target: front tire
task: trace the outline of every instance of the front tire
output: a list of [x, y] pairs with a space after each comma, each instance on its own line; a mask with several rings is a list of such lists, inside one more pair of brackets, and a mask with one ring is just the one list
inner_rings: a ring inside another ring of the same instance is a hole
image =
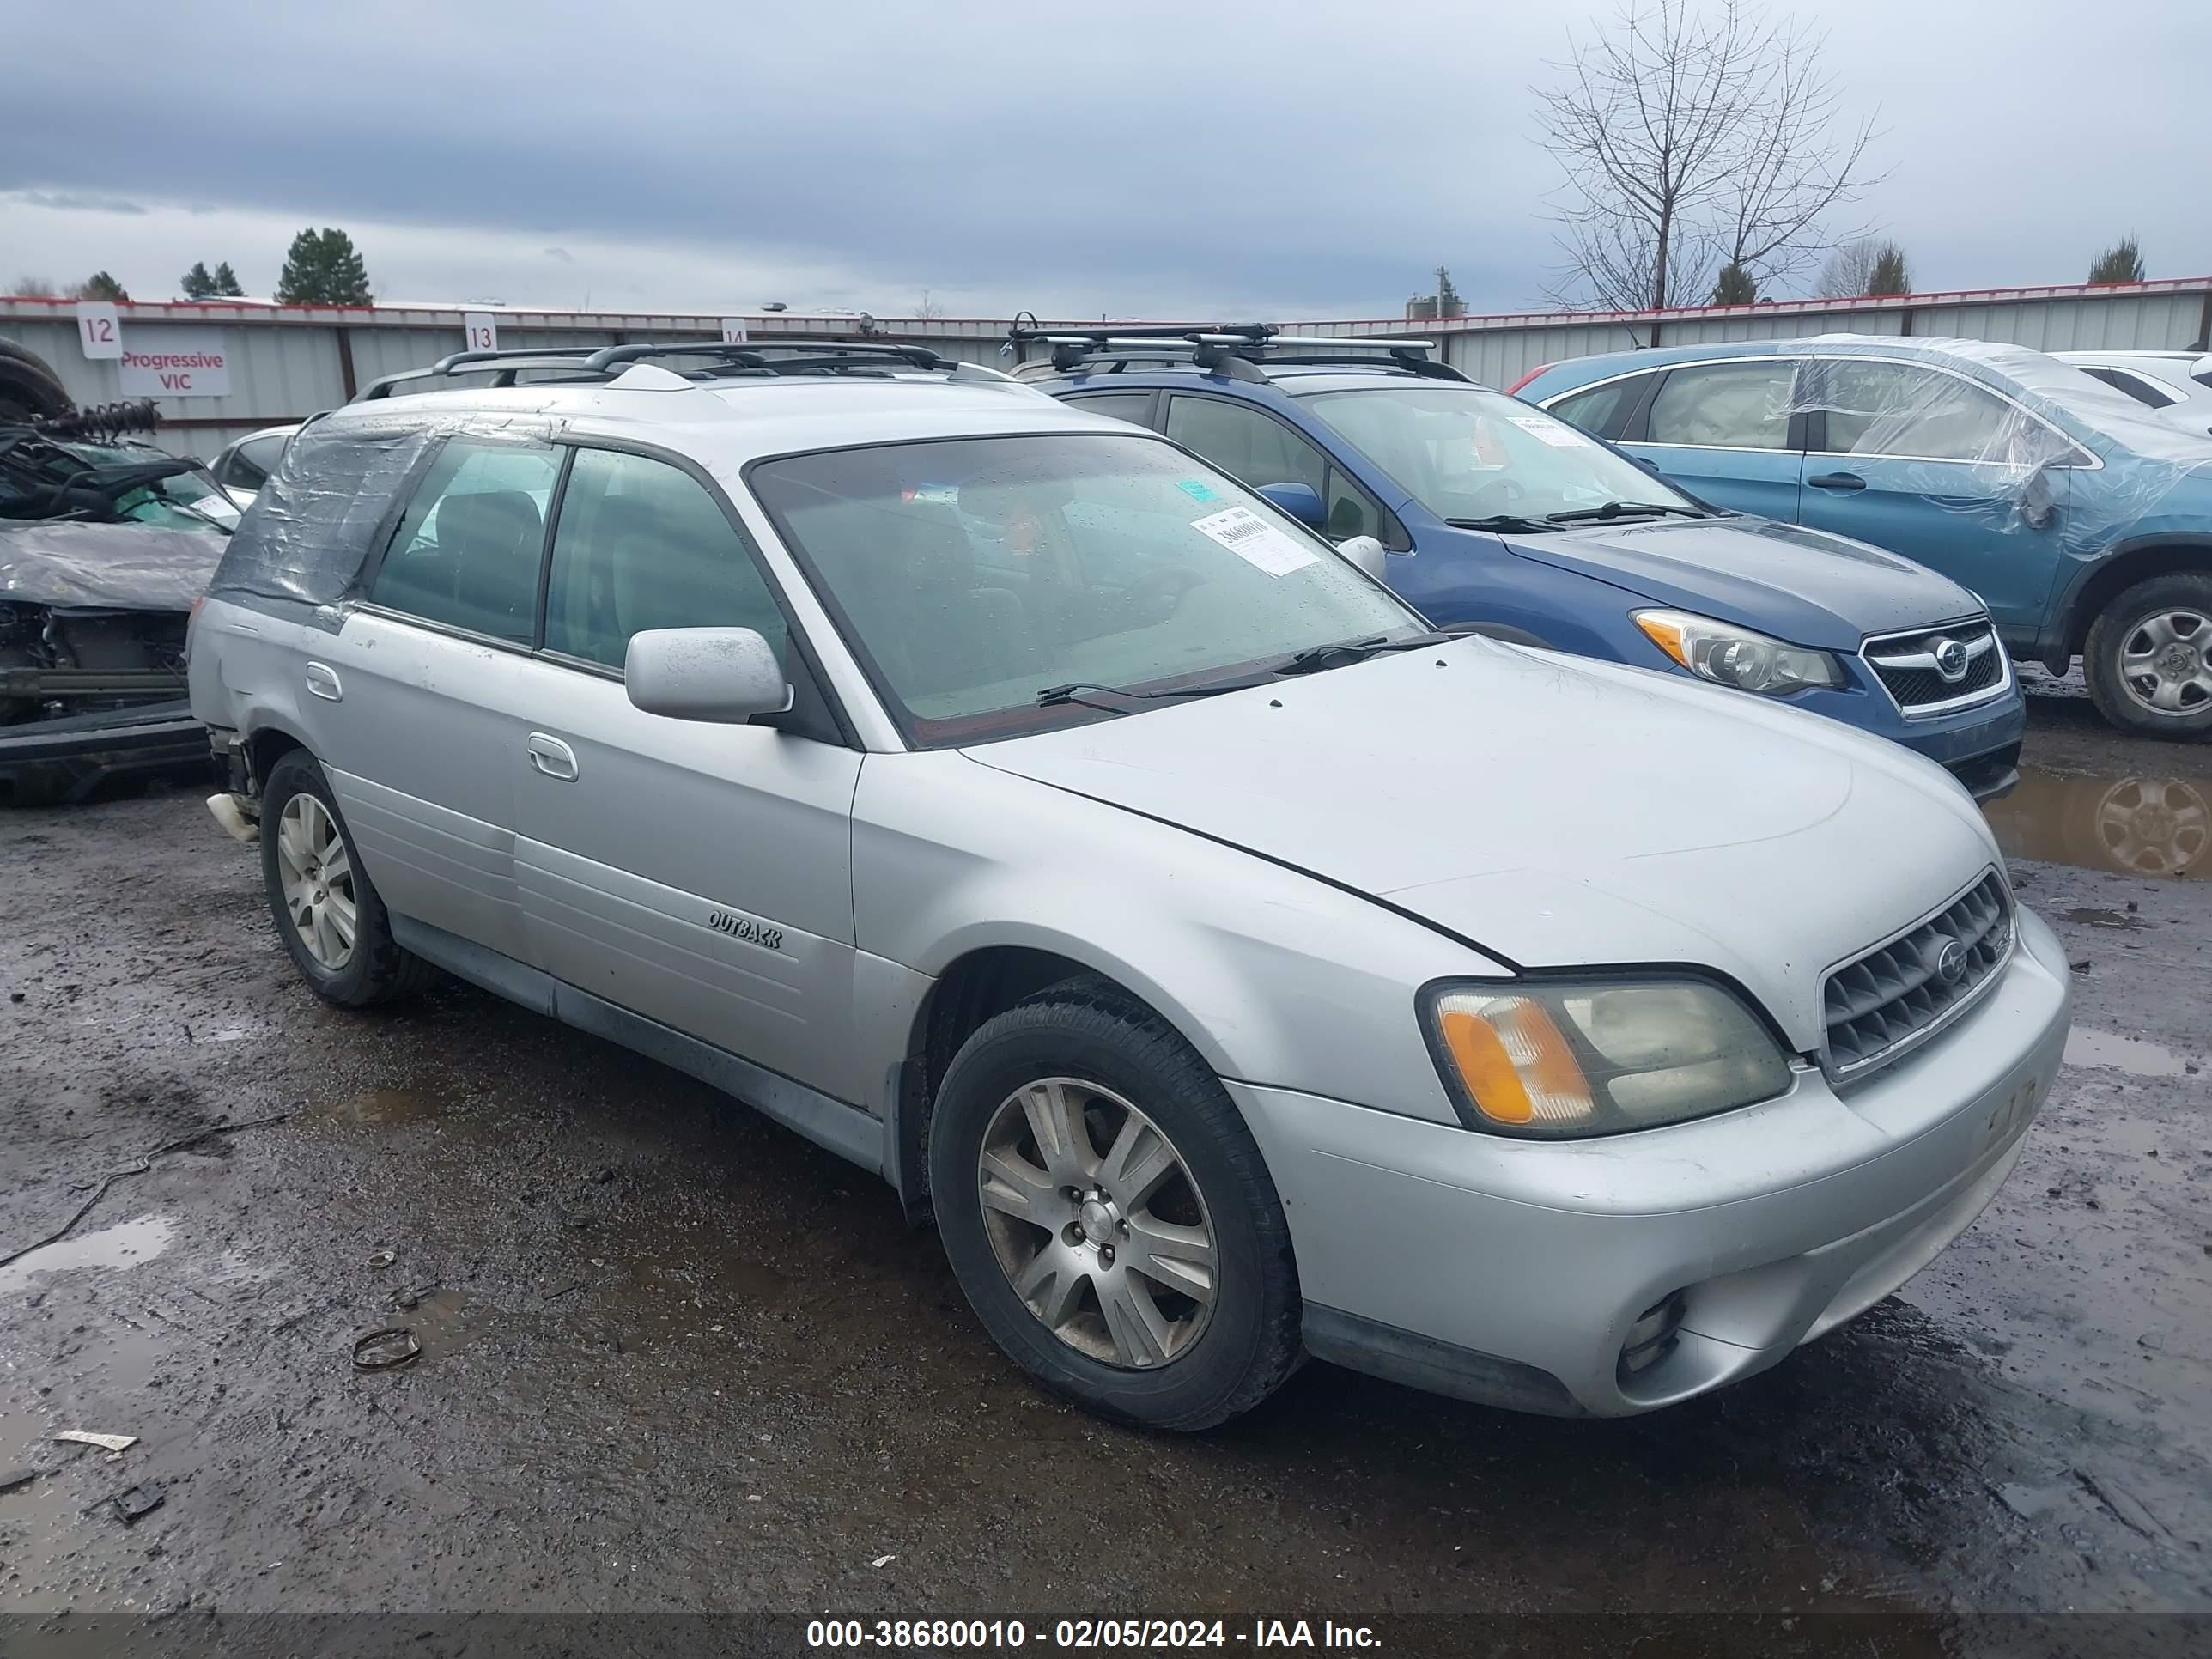
[[349, 1008], [365, 1007], [416, 993], [435, 980], [435, 969], [402, 948], [392, 937], [388, 914], [359, 861], [322, 769], [306, 750], [295, 749], [278, 760], [262, 785], [260, 848], [266, 894], [282, 941], [312, 990], [328, 1002]]
[[946, 1069], [930, 1132], [931, 1192], [941, 1239], [969, 1302], [998, 1344], [1030, 1376], [1104, 1417], [1183, 1431], [1210, 1428], [1258, 1405], [1297, 1368], [1301, 1308], [1286, 1218], [1255, 1143], [1211, 1068], [1166, 1022], [1103, 980], [1076, 980], [1039, 993], [979, 1027]]
[[2106, 720], [2126, 731], [2168, 740], [2198, 741], [2212, 735], [2212, 576], [2182, 572], [2142, 581], [2114, 596], [2093, 623], [2084, 645], [2084, 672], [2092, 699]]

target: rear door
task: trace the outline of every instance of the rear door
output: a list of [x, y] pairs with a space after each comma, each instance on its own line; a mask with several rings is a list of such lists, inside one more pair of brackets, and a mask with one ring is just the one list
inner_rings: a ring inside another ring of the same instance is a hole
[[1795, 393], [1798, 363], [1787, 357], [1750, 357], [1675, 368], [1659, 377], [1650, 395], [1626, 420], [1620, 446], [1692, 494], [1718, 507], [1795, 522], [1799, 514], [1802, 422]]
[[[658, 454], [587, 447], [576, 449], [550, 548], [542, 653], [520, 667], [531, 714], [500, 760], [518, 795], [518, 874], [533, 959], [557, 977], [596, 996], [850, 1102], [869, 1097], [851, 1042], [853, 945], [849, 814], [862, 757], [836, 738], [758, 557], [716, 490], [687, 465]], [[797, 722], [812, 732], [684, 721], [642, 713], [627, 700], [622, 670], [629, 636], [644, 629], [695, 626], [751, 627], [769, 639], [803, 694]]]
[[1978, 593], [2008, 634], [2036, 631], [2060, 561], [2060, 535], [2073, 464], [2089, 459], [2070, 440], [1992, 389], [1960, 374], [1893, 359], [1821, 359], [1810, 371], [1805, 398], [1817, 407], [1803, 466], [1802, 522], [1864, 540], [1929, 566]]
[[520, 744], [547, 511], [556, 490], [564, 454], [549, 442], [503, 435], [454, 437], [435, 454], [369, 577], [368, 597], [327, 646], [302, 665], [307, 706], [318, 710], [319, 754], [367, 872], [389, 908], [515, 957], [527, 957], [514, 878], [514, 775], [506, 761]]

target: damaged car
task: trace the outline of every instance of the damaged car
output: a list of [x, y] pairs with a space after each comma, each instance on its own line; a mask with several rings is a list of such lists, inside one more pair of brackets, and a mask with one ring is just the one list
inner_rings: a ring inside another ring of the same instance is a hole
[[204, 745], [186, 701], [184, 657], [187, 618], [220, 559], [238, 513], [198, 463], [122, 440], [117, 410], [99, 410], [36, 425], [0, 426], [0, 804], [35, 805], [79, 799], [110, 780], [206, 765]]

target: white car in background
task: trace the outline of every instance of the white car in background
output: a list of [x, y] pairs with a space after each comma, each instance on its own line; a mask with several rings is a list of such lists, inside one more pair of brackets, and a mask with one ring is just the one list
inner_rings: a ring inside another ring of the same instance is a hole
[[300, 428], [295, 423], [259, 429], [225, 447], [209, 468], [221, 487], [242, 512], [252, 501], [275, 468], [292, 435]]
[[2053, 355], [2160, 413], [2163, 418], [2197, 434], [2212, 433], [2212, 355], [2193, 351], [2122, 350], [2059, 352]]

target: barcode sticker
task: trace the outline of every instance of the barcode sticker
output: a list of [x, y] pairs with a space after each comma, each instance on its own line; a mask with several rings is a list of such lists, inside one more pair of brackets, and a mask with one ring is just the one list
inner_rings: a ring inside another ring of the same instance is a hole
[[1285, 575], [1317, 562], [1318, 555], [1241, 506], [1192, 522], [1192, 527], [1237, 554], [1255, 568], [1272, 576]]
[[1559, 421], [1546, 416], [1509, 416], [1512, 422], [1547, 445], [1558, 447], [1588, 447], [1589, 441], [1576, 429]]

